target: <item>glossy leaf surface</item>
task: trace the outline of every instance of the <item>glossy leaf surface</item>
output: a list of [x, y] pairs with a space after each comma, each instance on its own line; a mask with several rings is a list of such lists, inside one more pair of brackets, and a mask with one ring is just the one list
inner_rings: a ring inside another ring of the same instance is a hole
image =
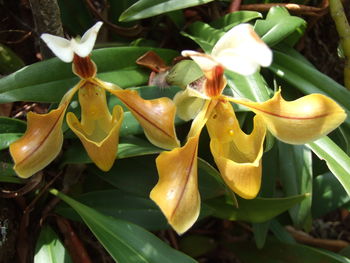
[[[106, 215], [114, 216], [113, 217], [131, 222], [152, 231], [169, 228], [168, 227], [167, 221], [158, 208], [148, 197], [143, 197], [137, 196], [115, 189], [113, 190], [107, 190], [90, 192], [79, 195], [74, 199]], [[66, 205], [60, 205], [56, 210], [57, 213], [75, 220], [80, 220], [79, 216], [73, 209]]]
[[70, 205], [82, 218], [86, 224], [94, 234], [99, 241], [105, 248], [115, 261], [123, 263], [139, 263], [143, 262], [156, 263], [174, 262], [193, 263], [196, 261], [185, 255], [171, 248], [155, 236], [138, 226], [123, 220], [121, 220], [106, 216], [89, 207], [82, 204], [56, 190], [51, 190], [51, 193], [56, 195]]
[[53, 230], [50, 226], [44, 226], [41, 230], [38, 240], [36, 244], [34, 260], [34, 263], [71, 263], [72, 261], [69, 255], [63, 245], [58, 236]]
[[[275, 6], [270, 9], [267, 15], [265, 20], [257, 20], [254, 28], [257, 33], [261, 36], [262, 40], [266, 42], [270, 47], [275, 45], [297, 31], [299, 31], [299, 36], [301, 36], [303, 31], [306, 27], [306, 22], [302, 18], [295, 16], [291, 16], [285, 8], [279, 6]], [[292, 41], [291, 45], [293, 45], [297, 39]]]
[[343, 186], [346, 192], [350, 195], [350, 157], [344, 153], [341, 148], [334, 143], [329, 137], [326, 136], [322, 138], [310, 143], [306, 144], [319, 158], [325, 160], [327, 165], [330, 170]]
[[238, 201], [238, 208], [230, 204], [228, 204], [224, 198], [218, 198], [209, 200], [205, 202], [208, 205], [214, 209], [214, 216], [224, 219], [233, 220], [242, 220], [255, 223], [261, 223], [273, 218], [278, 215], [292, 207], [302, 201], [307, 195], [300, 195], [298, 196], [294, 196], [282, 198], [256, 198], [251, 200], [247, 200], [239, 198]]
[[119, 18], [119, 21], [131, 21], [146, 18], [157, 15], [176, 10], [182, 9], [193, 6], [204, 4], [214, 0], [189, 0], [185, 1], [169, 0], [140, 0], [123, 12]]
[[[71, 65], [62, 62], [57, 58], [51, 59], [28, 66], [10, 75], [0, 79], [0, 103], [24, 100], [25, 101], [48, 102], [59, 102], [63, 95], [78, 82], [78, 78], [72, 73]], [[98, 67], [98, 77], [103, 80], [114, 83], [123, 88], [142, 85], [147, 83], [149, 73], [138, 65], [136, 64], [136, 60], [147, 51], [151, 50], [151, 48], [139, 47], [119, 47], [117, 48], [106, 48], [93, 51], [92, 58]], [[175, 51], [163, 49], [152, 49], [167, 62], [177, 55]]]

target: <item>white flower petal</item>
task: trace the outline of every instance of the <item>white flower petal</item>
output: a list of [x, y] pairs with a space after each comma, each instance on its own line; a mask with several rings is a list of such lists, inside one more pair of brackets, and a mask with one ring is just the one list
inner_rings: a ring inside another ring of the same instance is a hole
[[40, 35], [42, 39], [51, 50], [58, 58], [67, 63], [72, 62], [74, 53], [71, 47], [70, 41], [64, 38], [45, 33], [45, 34]]
[[194, 51], [188, 50], [183, 50], [181, 54], [186, 57], [190, 57], [196, 62], [203, 72], [211, 71], [214, 67], [218, 66], [219, 64], [218, 62], [214, 60], [212, 56], [202, 53]]
[[225, 68], [232, 71], [245, 76], [253, 74], [259, 69], [259, 64], [253, 60], [250, 59], [245, 56], [242, 56], [238, 53], [232, 52], [231, 50], [227, 50], [227, 51], [222, 52], [222, 56], [218, 57], [218, 62], [220, 62], [223, 66]]
[[98, 33], [103, 23], [104, 22], [97, 22], [96, 24], [87, 31], [85, 33], [81, 39], [80, 42], [72, 39], [71, 43], [74, 51], [77, 55], [81, 57], [85, 57], [89, 55], [91, 52], [94, 46], [97, 36]]
[[[227, 32], [215, 45], [212, 51], [212, 56], [226, 68], [241, 74], [240, 71], [245, 72], [250, 72], [250, 74], [255, 72], [251, 72], [254, 68], [256, 71], [259, 67], [255, 64], [266, 67], [270, 65], [272, 61], [272, 52], [269, 48], [259, 37], [255, 32], [250, 24], [240, 24]], [[231, 66], [243, 62], [242, 68], [246, 68], [241, 70], [236, 70], [237, 66]], [[226, 63], [230, 60], [237, 60], [237, 62]], [[250, 65], [252, 65], [251, 69], [247, 68]], [[243, 75], [249, 75], [248, 73]]]

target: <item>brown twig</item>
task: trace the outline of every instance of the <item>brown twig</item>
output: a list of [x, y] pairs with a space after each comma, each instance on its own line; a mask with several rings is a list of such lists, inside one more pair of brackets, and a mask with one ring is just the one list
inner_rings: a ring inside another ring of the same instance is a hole
[[33, 191], [34, 189], [38, 188], [42, 180], [43, 176], [42, 172], [39, 172], [30, 178], [27, 184], [21, 188], [17, 190], [11, 191], [12, 190], [1, 189], [0, 193], [0, 197], [5, 198], [14, 198], [25, 195], [26, 194], [29, 192]]
[[64, 240], [65, 246], [68, 250], [73, 262], [76, 263], [90, 263], [92, 262], [83, 244], [79, 238], [76, 234], [69, 221], [62, 217], [58, 217], [57, 215], [56, 220], [57, 224], [60, 230], [64, 237]]
[[236, 12], [234, 11], [239, 11], [240, 9], [241, 4], [242, 0], [232, 0], [232, 1], [229, 7], [229, 13]]
[[173, 248], [177, 249], [178, 251], [179, 247], [179, 246], [177, 238], [176, 239], [175, 232], [171, 229], [167, 230], [167, 231], [169, 238], [169, 240]]
[[304, 5], [295, 4], [289, 3], [279, 3], [259, 4], [255, 4], [241, 5], [240, 8], [242, 10], [249, 10], [261, 12], [265, 12], [269, 10], [271, 8], [275, 6], [280, 6], [285, 7], [289, 11], [295, 14], [301, 15], [318, 16], [322, 16], [328, 12], [329, 1], [324, 1], [324, 2], [321, 7], [315, 7]]
[[131, 27], [127, 27], [127, 28], [116, 25], [110, 22], [101, 15], [101, 14], [95, 7], [91, 0], [85, 0], [86, 3], [88, 7], [96, 18], [104, 22], [105, 25], [117, 34], [124, 37], [128, 37], [130, 38], [138, 36], [143, 30], [142, 26], [138, 25], [136, 25]]
[[309, 245], [320, 248], [326, 249], [331, 251], [338, 252], [346, 247], [350, 245], [350, 243], [342, 240], [322, 239], [313, 237], [304, 232], [300, 231], [297, 230], [290, 226], [287, 226], [286, 229], [295, 239], [298, 242], [304, 244]]
[[[19, 262], [22, 263], [27, 263], [28, 261], [29, 247], [32, 243], [28, 241], [29, 237], [28, 236], [28, 228], [30, 220], [30, 215], [37, 201], [42, 197], [61, 174], [61, 171], [54, 176], [52, 180], [45, 185], [40, 192], [31, 202], [29, 205], [27, 205], [23, 212], [23, 217], [22, 215], [20, 226], [17, 245], [17, 253], [19, 258]], [[30, 230], [33, 231], [33, 229]]]
[[6, 45], [13, 44], [17, 44], [22, 42], [26, 39], [32, 35], [32, 33], [31, 31], [19, 30], [2, 30], [1, 32], [0, 30], [0, 35], [2, 34], [19, 33], [23, 34], [18, 40], [12, 41], [5, 41], [2, 43], [8, 44]]

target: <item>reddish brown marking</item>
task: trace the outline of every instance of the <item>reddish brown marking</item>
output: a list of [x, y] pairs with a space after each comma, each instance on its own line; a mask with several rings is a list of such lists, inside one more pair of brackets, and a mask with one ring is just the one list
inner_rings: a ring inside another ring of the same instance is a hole
[[97, 69], [96, 66], [89, 56], [85, 57], [81, 57], [75, 54], [74, 53], [73, 64], [73, 70], [75, 74], [84, 79], [95, 77]]
[[[198, 141], [197, 144], [192, 155], [194, 157], [191, 159], [189, 172], [187, 173], [185, 181], [184, 186], [186, 186], [189, 180], [191, 172], [193, 168], [193, 164], [195, 159], [195, 155], [196, 156], [198, 155], [196, 154], [198, 146]], [[183, 187], [183, 189], [180, 194], [180, 196], [176, 205], [170, 217], [171, 219], [174, 215], [174, 214], [179, 206], [180, 204], [180, 200], [182, 200], [182, 198], [185, 192], [186, 188], [187, 187]]]
[[[270, 112], [262, 110], [256, 107], [252, 106], [247, 106], [247, 107], [255, 109], [262, 112], [270, 115], [287, 119], [304, 120], [306, 120], [320, 118], [324, 117], [328, 115], [327, 113], [324, 114], [311, 117], [293, 117], [285, 116]], [[248, 104], [242, 103], [237, 103], [242, 105], [246, 105]]]
[[36, 148], [32, 150], [28, 155], [27, 153], [27, 156], [16, 164], [17, 165], [19, 165], [25, 161], [35, 152], [40, 148], [52, 132], [56, 126], [62, 115], [65, 111], [66, 110], [63, 110], [52, 127], [47, 134], [43, 139], [41, 142], [40, 140], [40, 142]]
[[129, 108], [136, 112], [136, 114], [137, 114], [142, 118], [147, 121], [157, 129], [159, 130], [167, 136], [171, 138], [174, 138], [170, 135], [164, 130], [148, 119], [142, 114], [138, 111], [136, 110], [127, 103], [122, 99], [118, 96], [119, 99]]
[[210, 97], [215, 97], [220, 96], [224, 87], [224, 83], [223, 79], [224, 69], [222, 66], [217, 66], [208, 74], [206, 74], [206, 87], [205, 85], [206, 94]]

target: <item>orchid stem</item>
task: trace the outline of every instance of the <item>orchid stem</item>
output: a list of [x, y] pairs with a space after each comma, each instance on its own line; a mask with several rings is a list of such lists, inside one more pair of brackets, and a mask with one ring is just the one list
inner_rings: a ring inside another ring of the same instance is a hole
[[341, 0], [331, 0], [330, 3], [330, 13], [336, 25], [337, 30], [340, 38], [340, 42], [342, 47], [345, 59], [344, 74], [344, 84], [346, 88], [350, 90], [350, 26], [345, 13], [342, 5]]

